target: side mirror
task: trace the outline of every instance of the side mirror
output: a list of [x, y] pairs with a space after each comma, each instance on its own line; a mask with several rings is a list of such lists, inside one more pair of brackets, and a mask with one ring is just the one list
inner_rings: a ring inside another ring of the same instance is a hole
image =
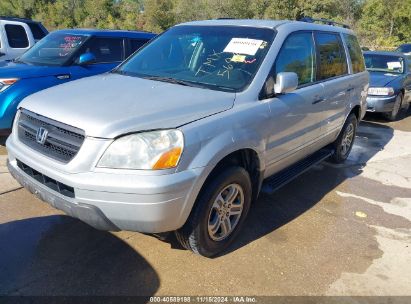
[[80, 56], [78, 62], [79, 65], [86, 65], [94, 63], [96, 60], [96, 58], [94, 54], [90, 52], [86, 53], [85, 53], [81, 55]]
[[276, 82], [274, 86], [274, 92], [277, 94], [283, 94], [293, 92], [298, 86], [298, 76], [296, 73], [292, 72], [282, 72], [277, 74]]

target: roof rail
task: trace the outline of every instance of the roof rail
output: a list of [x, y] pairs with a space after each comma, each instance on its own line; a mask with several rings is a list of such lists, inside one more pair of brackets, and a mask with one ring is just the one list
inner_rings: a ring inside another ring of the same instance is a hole
[[322, 18], [317, 19], [309, 17], [303, 17], [299, 19], [298, 20], [298, 21], [310, 23], [316, 23], [314, 22], [322, 23], [328, 25], [335, 26], [339, 26], [348, 29], [350, 29], [350, 26], [342, 23], [336, 22], [335, 21]]

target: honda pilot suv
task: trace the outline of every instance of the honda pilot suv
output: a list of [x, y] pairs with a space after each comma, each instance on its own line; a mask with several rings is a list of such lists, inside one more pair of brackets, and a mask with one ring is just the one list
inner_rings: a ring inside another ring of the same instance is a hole
[[354, 141], [358, 123], [365, 114], [369, 78], [358, 42], [353, 32], [345, 27], [293, 21], [226, 20], [212, 20], [187, 23], [175, 26], [156, 38], [111, 72], [64, 84], [33, 94], [22, 101], [13, 125], [13, 131], [7, 142], [9, 157], [8, 166], [11, 173], [23, 186], [49, 204], [101, 230], [124, 230], [152, 233], [174, 232], [183, 246], [198, 254], [209, 257], [221, 254], [240, 233], [248, 212], [262, 189], [274, 190], [311, 165], [328, 157], [339, 163], [347, 159]]

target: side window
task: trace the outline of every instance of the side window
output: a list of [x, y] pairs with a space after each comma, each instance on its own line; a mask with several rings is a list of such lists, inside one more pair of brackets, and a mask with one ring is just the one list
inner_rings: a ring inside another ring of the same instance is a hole
[[107, 63], [118, 62], [123, 60], [123, 39], [113, 38], [106, 38], [96, 37], [91, 39], [86, 43], [84, 52], [90, 52], [94, 54], [96, 58], [95, 63]]
[[148, 40], [146, 39], [130, 39], [129, 42], [130, 47], [130, 51], [129, 55], [133, 54], [136, 51], [142, 47]]
[[343, 75], [348, 73], [348, 69], [344, 49], [339, 35], [331, 33], [316, 33], [316, 39], [319, 57], [319, 63], [318, 80], [324, 80], [335, 77]]
[[46, 34], [38, 24], [34, 23], [27, 23], [33, 35], [33, 38], [36, 40], [41, 40], [44, 36], [45, 38]]
[[316, 81], [316, 63], [314, 42], [313, 37], [311, 32], [292, 33], [285, 41], [277, 57], [275, 64], [275, 74], [282, 72], [295, 72], [298, 76], [300, 85], [311, 83]]
[[5, 29], [10, 48], [25, 48], [29, 47], [29, 41], [25, 30], [23, 26], [19, 25], [11, 24], [5, 24]]
[[357, 73], [365, 71], [364, 57], [361, 49], [357, 39], [354, 35], [344, 34], [345, 41], [346, 41], [349, 52], [354, 73]]

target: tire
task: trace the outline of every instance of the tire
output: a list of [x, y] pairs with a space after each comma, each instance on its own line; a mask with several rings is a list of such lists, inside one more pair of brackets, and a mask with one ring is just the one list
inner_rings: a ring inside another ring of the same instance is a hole
[[333, 144], [335, 152], [331, 158], [332, 161], [337, 164], [342, 163], [347, 159], [352, 149], [354, 142], [356, 134], [358, 122], [357, 118], [354, 114], [350, 114], [347, 119], [337, 139]]
[[396, 98], [393, 109], [391, 112], [383, 113], [384, 118], [390, 121], [395, 121], [398, 117], [399, 113], [401, 112], [403, 99], [403, 94], [401, 93], [400, 92]]
[[[205, 185], [199, 196], [187, 221], [184, 226], [175, 232], [177, 238], [183, 247], [192, 251], [197, 254], [207, 257], [213, 257], [223, 252], [237, 236], [242, 227], [250, 207], [252, 196], [252, 190], [251, 181], [248, 172], [244, 169], [240, 167], [229, 167], [224, 169], [209, 183]], [[225, 235], [227, 225], [229, 221], [233, 230]], [[227, 209], [229, 200], [233, 202], [230, 205], [232, 210]], [[233, 201], [227, 199], [231, 196], [235, 195]], [[223, 210], [228, 212], [232, 211], [233, 215], [228, 215]], [[224, 201], [226, 207], [222, 206]], [[226, 219], [221, 222], [221, 218]], [[220, 196], [220, 200], [216, 199]], [[242, 201], [242, 209], [240, 207]]]
[[403, 103], [402, 110], [405, 112], [403, 113], [408, 113], [408, 112], [410, 108], [410, 102], [405, 102], [407, 103]]

